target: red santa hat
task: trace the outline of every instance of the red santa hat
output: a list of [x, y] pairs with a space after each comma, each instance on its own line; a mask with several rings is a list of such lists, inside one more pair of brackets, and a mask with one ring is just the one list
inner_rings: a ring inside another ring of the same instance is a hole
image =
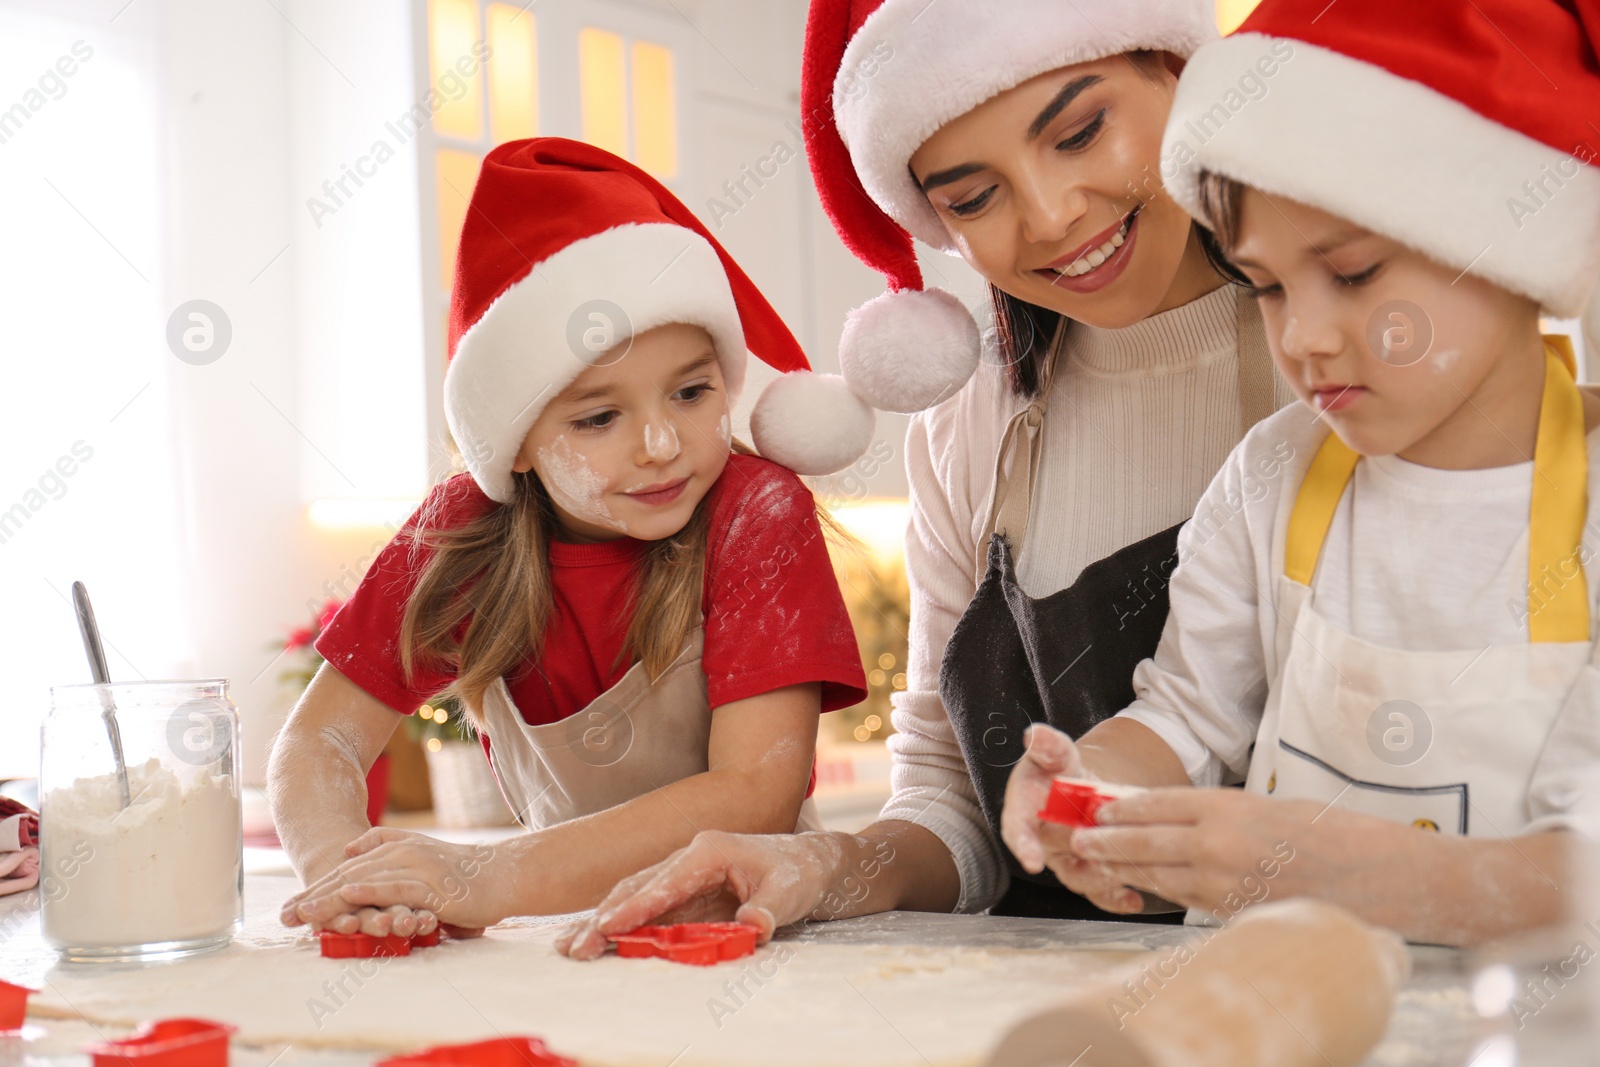
[[450, 364], [443, 389], [447, 421], [471, 474], [488, 497], [503, 503], [513, 499], [512, 464], [532, 424], [546, 404], [589, 367], [636, 335], [668, 323], [698, 324], [712, 337], [731, 405], [743, 387], [748, 351], [785, 374], [765, 389], [752, 414], [752, 435], [758, 452], [803, 474], [830, 474], [856, 460], [870, 444], [874, 415], [836, 375], [814, 375], [797, 340], [759, 290], [697, 218], [672, 193], [641, 169], [596, 147], [556, 137], [502, 143], [485, 156], [463, 225], [449, 320]]
[[1422, 4], [1384, 0], [1265, 0], [1234, 35], [1200, 49], [1183, 71], [1162, 149], [1163, 178], [1172, 197], [1205, 222], [1197, 187], [1202, 170], [1219, 173], [1265, 191], [1312, 205], [1413, 247], [1450, 268], [1473, 273], [1536, 300], [1553, 315], [1574, 316], [1584, 307], [1600, 275], [1600, 61], [1600, 0], [1455, 0]]
[[977, 367], [980, 340], [977, 325], [951, 293], [924, 289], [912, 237], [948, 253], [956, 252], [937, 216], [909, 172], [910, 157], [940, 127], [1012, 87], [1057, 68], [1136, 50], [1161, 50], [1185, 57], [1217, 34], [1211, 0], [962, 0], [812, 0], [807, 28], [801, 94], [809, 162], [822, 203], [844, 242], [863, 262], [886, 276], [889, 291], [852, 312], [841, 341], [840, 364], [854, 391], [880, 409], [918, 411], [958, 391]]

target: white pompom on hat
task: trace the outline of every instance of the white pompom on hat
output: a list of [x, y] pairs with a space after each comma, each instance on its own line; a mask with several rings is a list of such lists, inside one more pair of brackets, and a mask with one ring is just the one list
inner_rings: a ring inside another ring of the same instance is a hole
[[672, 322], [699, 325], [711, 335], [731, 405], [742, 389], [749, 352], [783, 373], [759, 398], [752, 420], [754, 442], [760, 454], [806, 475], [839, 471], [866, 451], [876, 416], [862, 400], [812, 370], [798, 342], [761, 292], [697, 218], [663, 185], [635, 166], [591, 145], [555, 137], [503, 143], [486, 155], [469, 204], [460, 241], [449, 323], [450, 364], [444, 386], [446, 418], [472, 477], [490, 498], [505, 504], [514, 497], [512, 466], [529, 430], [548, 402], [602, 356], [638, 334]]
[[824, 474], [841, 470], [864, 454], [870, 445], [875, 419], [872, 408], [863, 403], [841, 376], [795, 371], [776, 380], [766, 388], [751, 415], [752, 436], [761, 444], [761, 452], [787, 456], [786, 464], [801, 474]]
[[840, 365], [853, 390], [881, 410], [920, 411], [958, 392], [975, 371], [980, 357], [980, 331], [958, 299], [942, 290], [925, 290], [912, 238], [954, 254], [945, 229], [910, 173], [910, 159], [936, 130], [1002, 92], [1057, 68], [1138, 50], [1159, 50], [1185, 57], [1217, 35], [1212, 0], [936, 0], [812, 0], [807, 27], [801, 93], [808, 159], [820, 198], [841, 239], [862, 262], [886, 276], [889, 291], [853, 312], [841, 340]]

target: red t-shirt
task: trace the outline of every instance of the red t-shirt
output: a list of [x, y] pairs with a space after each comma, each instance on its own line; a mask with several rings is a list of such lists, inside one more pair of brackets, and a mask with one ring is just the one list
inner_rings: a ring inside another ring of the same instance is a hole
[[[813, 495], [791, 470], [759, 457], [734, 454], [706, 499], [711, 511], [703, 594], [704, 630], [703, 665], [711, 708], [794, 684], [820, 681], [822, 712], [854, 705], [867, 696], [859, 651], [815, 513]], [[617, 662], [630, 621], [635, 566], [647, 543], [626, 537], [594, 544], [549, 543], [553, 606], [538, 662], [531, 656], [507, 681], [515, 706], [531, 726], [556, 722], [582, 709], [619, 681], [632, 662]], [[407, 536], [425, 514], [429, 528], [451, 528], [495, 506], [466, 474], [441, 483], [372, 564], [353, 595], [315, 641], [316, 650], [341, 673], [400, 714], [409, 714], [454, 680], [450, 673], [418, 671], [410, 685], [404, 681], [397, 646], [404, 610], [428, 554]]]

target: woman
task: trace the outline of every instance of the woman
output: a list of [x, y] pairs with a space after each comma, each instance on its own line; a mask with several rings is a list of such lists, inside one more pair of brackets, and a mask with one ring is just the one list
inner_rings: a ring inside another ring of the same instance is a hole
[[[913, 598], [908, 690], [896, 699], [892, 798], [876, 824], [859, 834], [810, 834], [783, 839], [707, 834], [665, 864], [624, 881], [565, 947], [580, 958], [603, 951], [605, 935], [669, 913], [736, 913], [766, 930], [812, 915], [833, 918], [897, 908], [1110, 918], [1045, 875], [1028, 877], [997, 841], [1005, 778], [1022, 753], [1026, 723], [1045, 720], [1076, 737], [1132, 701], [1132, 668], [1155, 649], [1166, 611], [1166, 578], [1175, 564], [1176, 531], [1245, 429], [1292, 397], [1273, 376], [1258, 315], [1210, 240], [1163, 191], [1160, 145], [1182, 59], [1216, 33], [1206, 0], [1020, 0], [997, 6], [974, 0], [886, 0], [864, 17], [860, 5], [818, 0], [811, 9], [805, 70], [809, 150], [820, 193], [847, 246], [888, 276], [893, 292], [864, 306], [846, 327], [842, 364], [856, 391], [879, 406], [904, 410], [938, 400], [913, 418], [906, 448], [913, 506], [906, 554]], [[998, 353], [963, 384], [960, 373], [929, 381], [926, 368], [960, 365], [950, 337], [976, 335], [941, 296], [920, 290], [911, 236], [964, 257], [993, 287]], [[890, 387], [905, 381], [909, 397], [898, 402]]]

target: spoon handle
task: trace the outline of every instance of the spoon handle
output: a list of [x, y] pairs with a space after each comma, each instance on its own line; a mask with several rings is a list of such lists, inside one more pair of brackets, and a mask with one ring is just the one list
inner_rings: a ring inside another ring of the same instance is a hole
[[[72, 586], [73, 599], [79, 627], [94, 683], [98, 686], [109, 686], [110, 678], [102, 640], [86, 588], [82, 582], [74, 582]], [[119, 728], [115, 716], [115, 706], [108, 688], [99, 691], [102, 708], [102, 717], [106, 727], [118, 775], [122, 807], [127, 808], [131, 802], [130, 788]]]

